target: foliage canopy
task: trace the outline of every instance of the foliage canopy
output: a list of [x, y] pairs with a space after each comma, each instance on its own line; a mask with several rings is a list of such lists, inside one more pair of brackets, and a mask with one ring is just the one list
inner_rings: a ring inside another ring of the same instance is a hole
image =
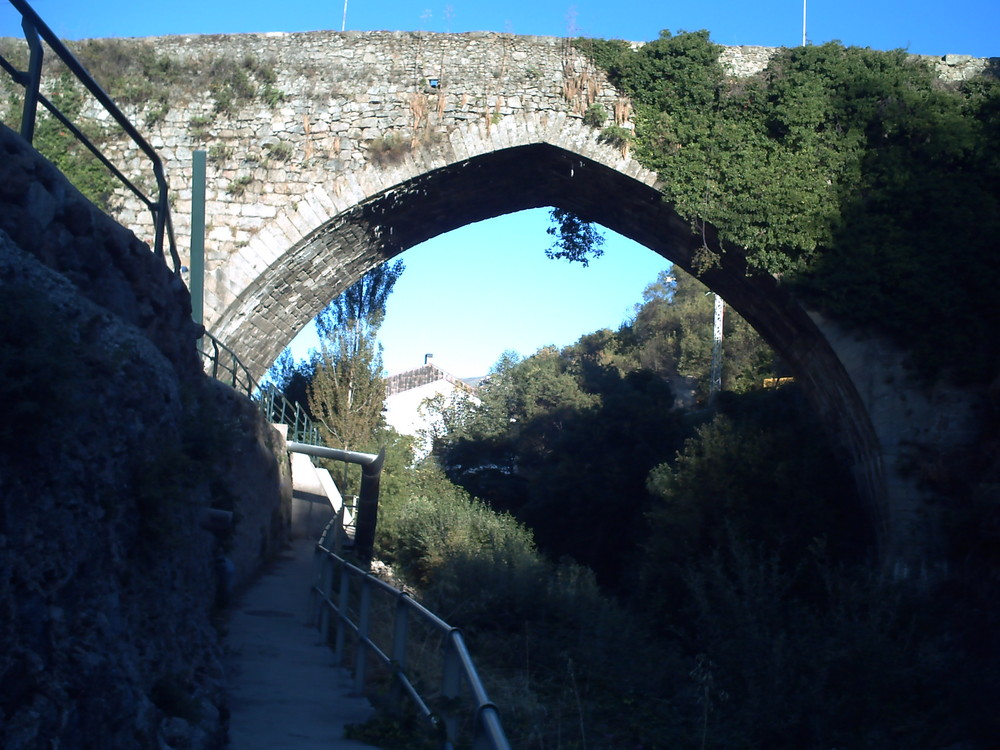
[[[995, 338], [1000, 308], [985, 304], [1000, 281], [1000, 259], [995, 242], [1000, 228], [1000, 81], [984, 76], [958, 85], [944, 85], [924, 61], [899, 51], [886, 52], [829, 44], [780, 50], [761, 74], [747, 79], [728, 78], [718, 60], [718, 50], [704, 31], [674, 35], [664, 31], [657, 40], [635, 49], [623, 42], [587, 39], [576, 42], [634, 102], [636, 139], [633, 154], [662, 177], [666, 197], [693, 226], [715, 225], [724, 246], [705, 249], [715, 254], [737, 249], [745, 253], [753, 270], [779, 276], [815, 304], [845, 322], [886, 332], [914, 355], [914, 362], [929, 373], [947, 372], [968, 381], [992, 380], [1000, 366], [1000, 349], [982, 344]], [[929, 282], [930, 274], [943, 272], [946, 281]]]
[[[522, 360], [509, 353], [502, 356], [478, 391], [478, 398], [436, 399], [429, 407], [440, 416], [441, 429], [433, 436], [436, 455], [448, 477], [498, 510], [510, 512], [533, 529], [540, 548], [554, 559], [566, 555], [593, 568], [602, 583], [614, 583], [644, 525], [643, 516], [651, 499], [645, 483], [650, 469], [674, 455], [689, 431], [684, 414], [674, 408], [683, 389], [683, 401], [692, 406], [707, 400], [712, 347], [713, 305], [703, 285], [679, 270], [675, 276], [663, 274], [648, 288], [632, 322], [615, 331], [597, 331], [564, 348], [546, 347]], [[774, 355], [747, 323], [733, 313], [727, 316], [723, 383], [734, 393], [758, 387], [774, 370]], [[614, 518], [618, 532], [611, 538], [594, 517]]]

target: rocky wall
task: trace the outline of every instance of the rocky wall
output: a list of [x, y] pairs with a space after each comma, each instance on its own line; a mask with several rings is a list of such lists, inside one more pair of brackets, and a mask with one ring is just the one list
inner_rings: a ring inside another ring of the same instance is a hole
[[[194, 344], [199, 329], [191, 322], [188, 292], [142, 242], [92, 207], [17, 135], [0, 126], [0, 400], [5, 406], [0, 429], [0, 746], [6, 750], [35, 748], [196, 749], [221, 747], [225, 739], [226, 717], [220, 631], [223, 558], [239, 562], [239, 576], [248, 577], [263, 558], [278, 551], [287, 535], [290, 492], [275, 453], [281, 450], [279, 438], [247, 400], [202, 375]], [[211, 533], [203, 527], [207, 510], [232, 510], [237, 523], [231, 532]]]

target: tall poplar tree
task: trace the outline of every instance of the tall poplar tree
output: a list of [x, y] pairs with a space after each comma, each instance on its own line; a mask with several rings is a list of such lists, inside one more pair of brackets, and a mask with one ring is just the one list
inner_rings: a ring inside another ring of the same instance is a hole
[[315, 357], [312, 380], [308, 388], [309, 408], [315, 420], [319, 422], [329, 444], [351, 450], [362, 450], [372, 447], [376, 432], [382, 424], [385, 393], [382, 359], [382, 348], [377, 339], [378, 330], [384, 318], [387, 299], [404, 268], [402, 261], [375, 267], [327, 306], [316, 318], [320, 339], [320, 350]]

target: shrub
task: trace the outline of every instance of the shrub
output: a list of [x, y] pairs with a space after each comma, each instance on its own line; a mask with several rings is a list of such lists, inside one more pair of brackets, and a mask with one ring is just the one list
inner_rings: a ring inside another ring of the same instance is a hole
[[213, 123], [213, 118], [203, 115], [197, 115], [189, 119], [188, 124], [191, 130], [192, 138], [199, 139], [205, 138], [208, 134], [208, 127]]
[[399, 163], [411, 149], [410, 143], [393, 134], [389, 134], [369, 141], [368, 152], [372, 160], [381, 166], [389, 166]]
[[270, 156], [278, 161], [287, 161], [293, 154], [293, 148], [290, 144], [282, 142], [276, 142], [278, 143], [269, 144], [265, 146]]
[[242, 175], [232, 180], [226, 188], [226, 192], [233, 197], [237, 197], [241, 196], [245, 193], [247, 188], [253, 180], [252, 176], [248, 175]]
[[261, 91], [260, 97], [267, 105], [272, 110], [276, 108], [285, 98], [285, 93], [270, 83], [266, 83]]
[[[35, 148], [52, 161], [85, 197], [101, 209], [107, 210], [111, 196], [118, 183], [111, 173], [65, 126], [46, 112], [37, 119], [33, 143]], [[54, 84], [51, 97], [55, 105], [69, 120], [75, 124], [92, 143], [99, 146], [106, 136], [105, 128], [91, 123], [81, 123], [79, 117], [84, 105], [84, 96], [69, 74], [65, 72]]]
[[592, 127], [598, 128], [602, 126], [606, 120], [608, 115], [604, 107], [599, 103], [594, 103], [588, 107], [583, 116], [584, 123]]
[[623, 149], [631, 143], [633, 135], [631, 130], [615, 125], [603, 128], [597, 140], [618, 148]]
[[232, 156], [233, 150], [230, 146], [217, 143], [209, 147], [207, 154], [208, 160], [214, 162], [224, 161]]

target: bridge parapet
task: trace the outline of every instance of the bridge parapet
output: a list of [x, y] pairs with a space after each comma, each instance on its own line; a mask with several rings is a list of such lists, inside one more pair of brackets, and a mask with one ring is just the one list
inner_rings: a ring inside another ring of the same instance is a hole
[[[723, 46], [720, 52], [720, 61], [729, 75], [738, 78], [753, 76], [765, 69], [771, 60], [782, 48], [747, 45], [741, 46]], [[976, 58], [970, 55], [954, 54], [947, 54], [942, 56], [915, 55], [911, 57], [927, 62], [942, 80], [952, 82], [963, 81], [985, 73], [998, 62], [997, 58]]]

